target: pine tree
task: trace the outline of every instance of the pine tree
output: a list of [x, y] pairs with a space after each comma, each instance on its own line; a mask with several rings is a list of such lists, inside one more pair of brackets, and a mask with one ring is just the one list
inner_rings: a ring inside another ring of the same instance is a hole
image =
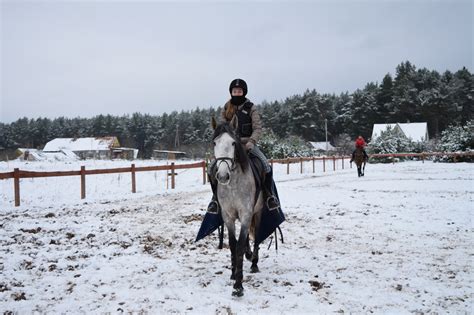
[[408, 61], [405, 62], [396, 67], [396, 75], [393, 88], [394, 93], [393, 100], [393, 105], [389, 114], [398, 122], [413, 121], [415, 117], [417, 106], [417, 101], [418, 91], [415, 85], [415, 66]]
[[393, 90], [393, 80], [390, 74], [388, 72], [384, 77], [380, 86], [378, 92], [376, 96], [377, 109], [379, 117], [377, 123], [392, 123], [397, 121], [392, 121], [391, 117], [389, 114], [392, 109], [393, 105], [393, 99], [394, 95]]

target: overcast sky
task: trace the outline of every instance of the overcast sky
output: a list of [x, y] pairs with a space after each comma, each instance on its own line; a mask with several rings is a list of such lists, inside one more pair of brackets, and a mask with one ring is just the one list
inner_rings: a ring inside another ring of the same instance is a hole
[[248, 97], [255, 102], [278, 100], [313, 88], [320, 92], [338, 93], [363, 88], [368, 81], [380, 81], [387, 72], [394, 74], [396, 65], [408, 59], [419, 68], [456, 71], [465, 66], [472, 72], [473, 58], [473, 1], [374, 1], [236, 2], [223, 3], [204, 1], [185, 2], [131, 1], [1, 1], [1, 84], [0, 122], [10, 122], [22, 117], [89, 117], [99, 114], [119, 115], [136, 112], [153, 114], [222, 105], [228, 98], [228, 85], [232, 79], [239, 77], [247, 81], [249, 88]]

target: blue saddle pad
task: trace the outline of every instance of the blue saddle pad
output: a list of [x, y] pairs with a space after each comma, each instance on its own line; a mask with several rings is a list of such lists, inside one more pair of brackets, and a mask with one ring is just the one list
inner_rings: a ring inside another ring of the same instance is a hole
[[[273, 233], [279, 226], [279, 225], [285, 221], [285, 217], [281, 207], [277, 209], [270, 211], [265, 202], [262, 211], [261, 223], [257, 230], [256, 241], [257, 245], [261, 243]], [[216, 214], [213, 214], [206, 212], [197, 235], [195, 242], [200, 240], [214, 232], [219, 226], [223, 225], [223, 220], [220, 213]], [[278, 194], [275, 184], [273, 180], [272, 187], [272, 192], [280, 201]], [[271, 172], [269, 175], [272, 176]]]

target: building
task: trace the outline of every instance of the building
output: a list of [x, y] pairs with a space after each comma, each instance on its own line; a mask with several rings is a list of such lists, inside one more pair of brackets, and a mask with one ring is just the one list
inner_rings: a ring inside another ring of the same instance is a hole
[[371, 139], [373, 140], [381, 135], [381, 133], [388, 129], [386, 128], [397, 129], [408, 138], [415, 142], [423, 142], [429, 140], [428, 131], [428, 127], [426, 122], [419, 122], [415, 123], [403, 123], [381, 124], [374, 124], [373, 129], [372, 135]]
[[[336, 151], [336, 147], [332, 146], [329, 142], [322, 141], [324, 142], [309, 142], [311, 146], [313, 151], [320, 154], [324, 154], [333, 153]], [[326, 146], [327, 144], [327, 148]]]
[[153, 150], [153, 158], [158, 159], [163, 159], [174, 160], [187, 157], [186, 156], [186, 152], [179, 151], [159, 150]]
[[81, 159], [100, 159], [123, 158], [130, 158], [128, 159], [136, 158], [139, 150], [131, 148], [121, 148], [117, 137], [89, 137], [87, 138], [57, 138], [52, 140], [46, 144], [43, 150], [44, 153], [62, 152], [65, 153], [71, 152]]
[[73, 153], [73, 152], [65, 150], [57, 152], [44, 152], [40, 150], [31, 148], [18, 148], [16, 151], [16, 155], [18, 160], [27, 161], [41, 161], [48, 160], [53, 161], [76, 160], [78, 159], [78, 156]]
[[112, 151], [112, 158], [115, 159], [125, 159], [132, 160], [137, 158], [139, 150], [138, 149], [130, 148], [120, 147], [118, 148], [113, 148]]

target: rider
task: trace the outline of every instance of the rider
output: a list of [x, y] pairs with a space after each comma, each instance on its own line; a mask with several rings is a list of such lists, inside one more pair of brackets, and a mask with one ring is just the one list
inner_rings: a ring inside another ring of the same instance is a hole
[[[234, 116], [237, 116], [238, 122], [238, 128], [237, 133], [248, 152], [259, 159], [262, 163], [265, 173], [265, 178], [263, 184], [264, 199], [270, 211], [276, 209], [280, 206], [277, 198], [272, 193], [272, 184], [271, 167], [266, 158], [256, 144], [260, 137], [262, 130], [262, 126], [260, 116], [252, 102], [245, 97], [247, 93], [247, 85], [245, 81], [241, 79], [235, 79], [230, 83], [229, 90], [232, 98], [225, 104], [220, 117], [221, 122], [230, 122]], [[213, 190], [213, 196], [211, 201], [206, 210], [211, 213], [217, 213], [219, 206], [216, 195], [215, 188], [215, 169], [216, 161], [214, 160], [210, 165], [208, 169], [208, 174], [211, 180], [211, 185], [214, 185]]]
[[358, 147], [359, 148], [362, 150], [365, 159], [368, 159], [368, 156], [364, 148], [367, 145], [364, 138], [360, 135], [359, 135], [355, 142], [355, 144], [356, 150], [355, 148], [352, 154], [352, 157], [350, 161], [351, 163], [355, 158], [355, 153]]

